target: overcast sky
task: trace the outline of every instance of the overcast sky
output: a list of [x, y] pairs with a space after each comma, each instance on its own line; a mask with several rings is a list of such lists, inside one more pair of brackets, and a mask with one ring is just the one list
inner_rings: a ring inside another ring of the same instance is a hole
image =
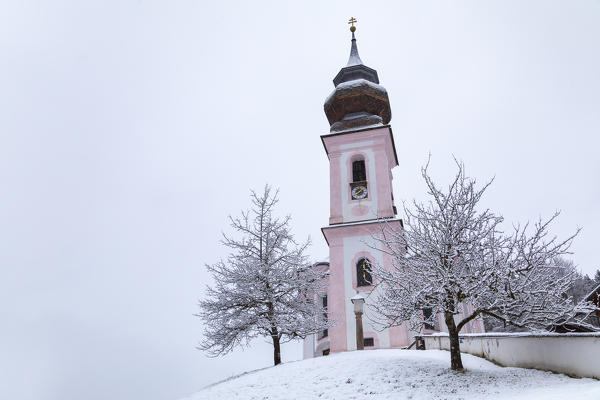
[[[468, 173], [482, 182], [496, 176], [483, 202], [512, 222], [523, 222], [563, 210], [553, 231], [562, 238], [583, 227], [574, 245], [573, 259], [586, 274], [600, 267], [596, 254], [600, 235], [600, 139], [600, 1], [458, 1], [452, 2], [304, 1], [293, 5], [280, 1], [3, 1], [0, 7], [0, 398], [27, 400], [174, 400], [235, 373], [271, 365], [271, 347], [261, 341], [221, 359], [210, 359], [194, 348], [202, 333], [201, 321], [193, 316], [208, 279], [203, 266], [227, 255], [218, 242], [228, 214], [237, 214], [249, 204], [249, 190], [269, 183], [281, 189], [280, 212], [291, 213], [298, 238], [312, 237], [311, 255], [316, 259], [328, 256], [320, 228], [328, 223], [329, 200], [328, 161], [319, 137], [330, 129], [321, 106], [333, 87], [331, 80], [347, 60], [350, 44], [347, 18], [356, 16], [359, 53], [366, 65], [376, 69], [391, 98], [393, 130], [400, 164], [394, 171], [394, 195], [397, 201], [425, 198], [419, 170], [431, 151], [433, 176], [442, 183], [452, 175], [452, 154], [465, 162]], [[300, 344], [284, 346], [283, 361], [301, 358]]]

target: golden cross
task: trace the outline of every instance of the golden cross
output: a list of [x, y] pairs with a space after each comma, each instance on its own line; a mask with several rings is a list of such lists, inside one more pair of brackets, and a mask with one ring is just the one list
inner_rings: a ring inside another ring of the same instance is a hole
[[357, 21], [354, 17], [351, 17], [348, 23], [349, 24], [351, 24], [351, 27], [354, 27], [354, 23], [358, 22]]

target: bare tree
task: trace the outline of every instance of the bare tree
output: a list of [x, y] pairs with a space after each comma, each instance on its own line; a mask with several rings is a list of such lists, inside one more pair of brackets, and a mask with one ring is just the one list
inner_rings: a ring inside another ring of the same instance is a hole
[[[378, 241], [380, 250], [392, 255], [393, 262], [390, 270], [379, 266], [373, 271], [378, 283], [373, 304], [384, 326], [392, 326], [407, 321], [412, 330], [421, 331], [423, 323], [433, 324], [438, 312], [443, 315], [449, 334], [452, 370], [463, 369], [460, 353], [458, 334], [466, 324], [482, 315], [487, 315], [518, 327], [540, 329], [578, 317], [582, 312], [588, 314], [591, 310], [591, 304], [573, 304], [567, 293], [572, 286], [574, 275], [555, 265], [552, 261], [567, 252], [575, 234], [562, 241], [549, 236], [549, 226], [558, 214], [545, 221], [539, 221], [532, 226], [514, 227], [511, 234], [504, 234], [499, 227], [504, 219], [487, 209], [478, 210], [480, 200], [491, 181], [477, 189], [475, 179], [466, 178], [463, 164], [457, 161], [458, 171], [447, 191], [439, 189], [428, 174], [428, 164], [421, 170], [431, 199], [427, 204], [413, 202], [414, 210], [405, 207], [405, 231], [396, 230], [384, 224]], [[465, 314], [463, 304], [471, 304], [474, 312]], [[433, 310], [424, 321], [424, 308]]]
[[203, 319], [205, 326], [205, 338], [198, 347], [213, 356], [226, 354], [238, 345], [246, 345], [255, 337], [271, 337], [274, 350], [274, 365], [281, 363], [280, 344], [291, 339], [305, 337], [328, 327], [331, 323], [321, 317], [327, 311], [318, 305], [317, 295], [323, 286], [324, 271], [311, 267], [305, 254], [309, 241], [299, 244], [295, 242], [289, 228], [290, 216], [280, 219], [272, 215], [277, 201], [278, 192], [272, 193], [268, 184], [262, 193], [251, 193], [252, 209], [238, 218], [230, 218], [231, 227], [240, 234], [240, 239], [224, 235], [222, 243], [232, 251], [227, 260], [206, 266], [214, 278], [214, 287], [207, 287], [207, 298], [199, 302], [200, 311], [197, 315]]

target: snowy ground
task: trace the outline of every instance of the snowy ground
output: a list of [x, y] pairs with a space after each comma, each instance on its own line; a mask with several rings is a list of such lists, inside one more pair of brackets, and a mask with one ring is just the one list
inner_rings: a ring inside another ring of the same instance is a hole
[[463, 364], [468, 371], [462, 373], [452, 372], [449, 368], [449, 352], [437, 350], [418, 351], [414, 350], [374, 350], [342, 353], [308, 360], [293, 362], [244, 374], [210, 386], [184, 400], [208, 400], [251, 399], [261, 400], [350, 399], [410, 399], [414, 400], [445, 399], [509, 399], [548, 400], [557, 399], [600, 400], [600, 381], [589, 379], [574, 379], [561, 374], [518, 368], [502, 368], [478, 357], [462, 354]]

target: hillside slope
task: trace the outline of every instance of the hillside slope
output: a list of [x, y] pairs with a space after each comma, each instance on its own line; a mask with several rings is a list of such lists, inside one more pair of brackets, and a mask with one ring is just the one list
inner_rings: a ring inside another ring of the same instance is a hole
[[449, 352], [436, 350], [421, 351], [411, 350], [373, 350], [349, 352], [289, 363], [248, 373], [210, 386], [184, 400], [218, 400], [241, 399], [279, 400], [298, 399], [410, 399], [414, 400], [445, 399], [514, 399], [543, 400], [571, 398], [581, 400], [600, 400], [600, 382], [592, 379], [575, 379], [559, 374], [528, 369], [500, 367], [480, 358], [463, 353], [464, 374], [449, 370]]

